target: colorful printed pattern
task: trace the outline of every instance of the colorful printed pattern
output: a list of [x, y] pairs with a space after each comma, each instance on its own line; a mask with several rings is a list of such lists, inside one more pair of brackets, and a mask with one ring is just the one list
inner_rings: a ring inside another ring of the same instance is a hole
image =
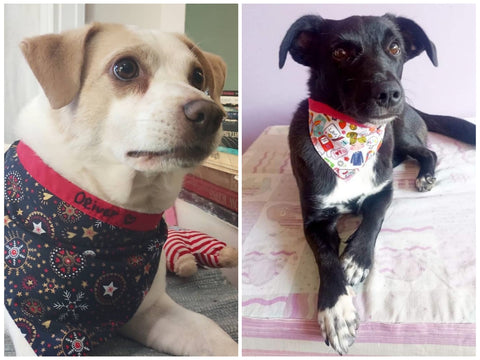
[[377, 127], [373, 126], [367, 127], [354, 122], [348, 117], [335, 111], [324, 104], [309, 99], [309, 127], [311, 140], [315, 148], [322, 158], [333, 170], [341, 179], [348, 180], [359, 171], [364, 166], [366, 162], [373, 158], [380, 147], [382, 143], [385, 130], [385, 125]]
[[[73, 205], [54, 195], [47, 185], [38, 183], [27, 170], [31, 164], [23, 164], [17, 142], [5, 153], [5, 239], [4, 252], [5, 292], [4, 296], [7, 309], [31, 346], [38, 355], [86, 355], [98, 344], [110, 338], [113, 332], [128, 321], [134, 314], [151, 285], [157, 269], [163, 244], [168, 233], [164, 220], [148, 231], [137, 231], [116, 226], [85, 213], [81, 208], [86, 202]], [[102, 208], [102, 215], [120, 211], [115, 206]], [[90, 200], [89, 204], [100, 204], [101, 200], [84, 193]], [[138, 213], [130, 214], [126, 211], [126, 215], [135, 216], [138, 221], [142, 220]], [[45, 170], [53, 171], [41, 163]], [[39, 160], [35, 162], [38, 171]]]

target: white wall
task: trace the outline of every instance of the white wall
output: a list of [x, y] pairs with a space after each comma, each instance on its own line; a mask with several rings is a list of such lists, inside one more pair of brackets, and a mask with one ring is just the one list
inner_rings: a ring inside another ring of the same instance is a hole
[[143, 28], [156, 29], [163, 31], [184, 33], [185, 25], [185, 4], [92, 4], [86, 4], [86, 22], [89, 23], [94, 21], [103, 22], [108, 22], [121, 23], [139, 26]]
[[20, 51], [19, 44], [23, 38], [47, 33], [63, 31], [84, 24], [83, 5], [35, 4], [28, 5], [6, 4], [4, 8], [4, 70], [4, 142], [10, 143], [17, 138], [14, 132], [14, 125], [20, 109], [41, 90]]

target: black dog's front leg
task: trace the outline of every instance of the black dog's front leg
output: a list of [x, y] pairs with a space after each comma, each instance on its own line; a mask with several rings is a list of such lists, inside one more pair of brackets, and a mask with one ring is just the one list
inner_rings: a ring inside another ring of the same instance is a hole
[[437, 161], [437, 155], [426, 147], [427, 133], [427, 127], [416, 110], [406, 104], [403, 116], [394, 121], [395, 147], [394, 154], [395, 166], [409, 156], [419, 161], [420, 169], [416, 181], [416, 186], [418, 190], [422, 192], [429, 191], [433, 188], [436, 180], [435, 175], [435, 169]]
[[346, 281], [338, 255], [340, 240], [335, 227], [338, 216], [324, 219], [306, 220], [304, 224], [305, 235], [316, 259], [320, 277], [320, 284], [318, 296], [318, 322], [320, 326], [327, 345], [331, 345], [339, 354], [345, 354], [354, 341], [359, 324], [359, 318], [353, 303], [353, 290], [346, 286]]
[[377, 237], [380, 230], [387, 210], [391, 202], [393, 191], [391, 182], [382, 191], [365, 199], [361, 205], [360, 212], [363, 218], [361, 223], [357, 230], [353, 233], [347, 241], [347, 246], [341, 257], [342, 266], [344, 270], [347, 283], [353, 286], [365, 280], [369, 273], [373, 263], [374, 249]]

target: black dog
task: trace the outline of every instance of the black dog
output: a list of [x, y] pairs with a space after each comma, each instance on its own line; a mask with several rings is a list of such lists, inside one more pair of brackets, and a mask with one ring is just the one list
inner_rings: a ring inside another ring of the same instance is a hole
[[[461, 119], [424, 114], [407, 105], [400, 81], [404, 63], [425, 51], [434, 65], [437, 66], [436, 48], [421, 28], [410, 19], [388, 15], [380, 17], [364, 17], [356, 16], [337, 21], [324, 19], [314, 15], [301, 17], [290, 27], [280, 47], [280, 69], [284, 65], [288, 51], [296, 62], [311, 68], [309, 83], [310, 99], [301, 102], [291, 122], [289, 137], [292, 167], [299, 189], [306, 237], [317, 261], [320, 277], [320, 286], [318, 300], [318, 320], [327, 343], [342, 355], [355, 340], [359, 320], [352, 299], [351, 287], [365, 280], [372, 266], [375, 242], [392, 197], [392, 168], [409, 156], [419, 161], [420, 169], [415, 183], [419, 191], [429, 191], [435, 183], [436, 154], [425, 146], [428, 129], [475, 145], [475, 126]], [[336, 228], [337, 219], [344, 213], [356, 213], [362, 215], [362, 222], [348, 240], [344, 252], [339, 256], [340, 241]]]

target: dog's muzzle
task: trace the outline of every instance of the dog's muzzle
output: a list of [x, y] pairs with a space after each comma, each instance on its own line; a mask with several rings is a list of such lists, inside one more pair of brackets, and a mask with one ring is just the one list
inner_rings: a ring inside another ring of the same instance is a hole
[[202, 99], [200, 100], [194, 100], [185, 104], [183, 108], [186, 119], [192, 123], [196, 127], [200, 128], [205, 135], [209, 135], [217, 131], [225, 115], [224, 111], [215, 103], [211, 101]]
[[403, 89], [397, 81], [393, 80], [388, 80], [379, 82], [372, 85], [371, 92], [371, 97], [379, 107], [389, 109], [397, 107], [403, 100]]

